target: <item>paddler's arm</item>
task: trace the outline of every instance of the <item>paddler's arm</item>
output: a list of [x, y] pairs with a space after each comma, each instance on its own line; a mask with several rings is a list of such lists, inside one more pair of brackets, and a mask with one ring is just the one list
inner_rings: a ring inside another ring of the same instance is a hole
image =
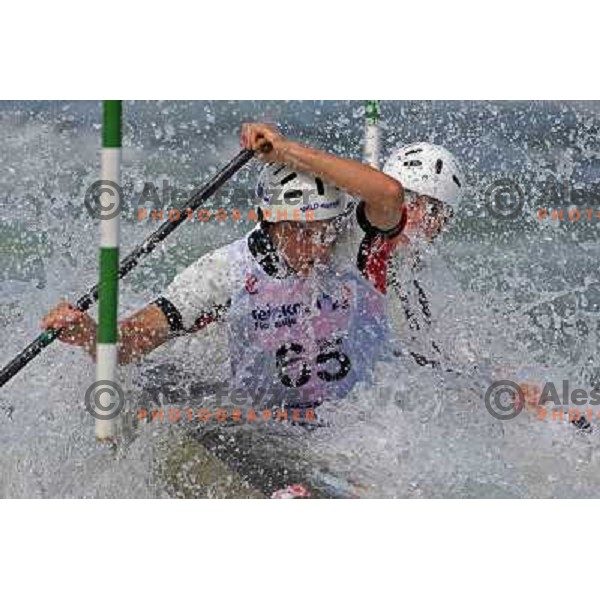
[[[285, 164], [295, 169], [316, 174], [353, 196], [361, 198], [365, 203], [365, 213], [370, 224], [383, 231], [395, 228], [401, 220], [404, 201], [404, 190], [399, 182], [385, 174], [371, 167], [356, 161], [339, 157], [289, 140], [282, 136], [274, 127], [259, 123], [243, 124], [241, 136], [242, 146], [262, 153], [262, 157], [267, 161]], [[267, 140], [273, 149], [269, 152], [261, 152]]]
[[170, 329], [170, 324], [165, 314], [156, 304], [152, 303], [121, 322], [119, 326], [119, 364], [126, 364], [151, 352], [169, 339]]
[[[126, 364], [150, 352], [165, 342], [169, 338], [170, 326], [169, 321], [161, 308], [153, 303], [135, 313], [130, 317], [120, 322], [119, 327], [119, 343], [118, 348], [120, 364]], [[65, 343], [83, 348], [95, 360], [96, 340], [96, 322], [88, 314], [77, 310], [69, 302], [62, 302], [53, 309], [47, 316], [42, 319], [42, 328], [47, 329], [51, 328], [60, 330], [58, 338]]]
[[[222, 247], [202, 257], [178, 275], [158, 299], [119, 323], [119, 364], [126, 364], [149, 353], [164, 343], [172, 336], [195, 332], [220, 319], [225, 315], [233, 293], [244, 285], [245, 273], [241, 273], [237, 278], [230, 275], [231, 261], [226, 247]], [[60, 329], [59, 339], [66, 343], [81, 347], [95, 359], [96, 323], [88, 314], [77, 310], [67, 302], [63, 302], [53, 309], [41, 322], [42, 329]]]

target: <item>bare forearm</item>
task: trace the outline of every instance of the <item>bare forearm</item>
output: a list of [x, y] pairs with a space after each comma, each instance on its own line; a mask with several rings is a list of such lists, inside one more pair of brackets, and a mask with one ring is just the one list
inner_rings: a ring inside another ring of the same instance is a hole
[[300, 170], [315, 173], [349, 193], [360, 197], [366, 201], [378, 203], [387, 202], [393, 203], [396, 208], [402, 200], [402, 187], [396, 180], [369, 166], [356, 161], [336, 156], [286, 139], [281, 146], [281, 154], [287, 164]]
[[367, 204], [367, 213], [375, 221], [374, 225], [395, 226], [398, 222], [403, 203], [403, 188], [399, 182], [385, 174], [371, 167], [356, 161], [343, 158], [285, 139], [278, 150], [280, 155], [286, 164], [299, 170], [312, 172], [354, 196], [359, 197]]
[[169, 327], [166, 318], [160, 309], [154, 305], [150, 305], [121, 322], [119, 326], [119, 344], [118, 348], [120, 364], [127, 364], [149, 353], [161, 345], [168, 339]]
[[[151, 305], [119, 323], [118, 356], [119, 364], [127, 364], [149, 353], [167, 340], [168, 336], [168, 325], [161, 311], [155, 306]], [[95, 361], [96, 357], [96, 324], [88, 328], [88, 336], [81, 346]]]

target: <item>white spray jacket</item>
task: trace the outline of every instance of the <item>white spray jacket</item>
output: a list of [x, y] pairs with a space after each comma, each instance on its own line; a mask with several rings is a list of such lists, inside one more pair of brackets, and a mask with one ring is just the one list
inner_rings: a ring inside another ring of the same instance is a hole
[[401, 353], [411, 356], [416, 363], [422, 366], [440, 367], [461, 372], [472, 372], [491, 362], [490, 346], [497, 343], [490, 328], [482, 325], [490, 322], [483, 318], [481, 300], [462, 289], [448, 265], [447, 260], [433, 245], [418, 247], [397, 247], [389, 264], [387, 293], [391, 318]]

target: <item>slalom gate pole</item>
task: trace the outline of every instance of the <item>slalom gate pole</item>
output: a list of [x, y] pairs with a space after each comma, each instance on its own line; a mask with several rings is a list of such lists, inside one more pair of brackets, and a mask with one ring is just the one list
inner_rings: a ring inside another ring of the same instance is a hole
[[365, 107], [365, 114], [366, 120], [365, 127], [364, 150], [363, 160], [367, 164], [377, 169], [380, 169], [380, 128], [379, 124], [380, 114], [380, 109], [379, 102], [375, 100], [367, 100]]
[[[104, 383], [115, 384], [117, 379], [118, 351], [118, 329], [119, 261], [120, 211], [116, 211], [112, 218], [100, 220], [99, 278], [98, 295], [99, 302], [96, 347], [96, 384]], [[121, 183], [122, 102], [117, 100], [105, 100], [103, 106], [103, 143], [101, 165], [101, 180], [111, 182], [118, 189]], [[115, 437], [118, 415], [112, 418], [96, 418], [96, 438], [100, 440], [109, 440]], [[101, 413], [102, 402], [98, 399], [96, 403], [97, 411]], [[113, 201], [104, 194], [100, 201]]]

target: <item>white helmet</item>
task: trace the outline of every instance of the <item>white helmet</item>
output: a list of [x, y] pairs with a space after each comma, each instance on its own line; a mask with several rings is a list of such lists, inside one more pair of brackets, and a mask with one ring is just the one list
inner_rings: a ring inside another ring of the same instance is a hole
[[425, 142], [420, 142], [400, 147], [392, 152], [384, 166], [383, 171], [400, 182], [405, 189], [423, 195], [445, 202], [453, 208], [458, 206], [464, 181], [461, 169], [457, 160], [450, 152], [443, 147]]
[[338, 188], [325, 182], [319, 177], [294, 170], [282, 164], [272, 163], [266, 165], [261, 172], [256, 189], [256, 195], [263, 213], [264, 220], [273, 222], [282, 221], [295, 221], [328, 220], [342, 215], [350, 205], [350, 198]]

